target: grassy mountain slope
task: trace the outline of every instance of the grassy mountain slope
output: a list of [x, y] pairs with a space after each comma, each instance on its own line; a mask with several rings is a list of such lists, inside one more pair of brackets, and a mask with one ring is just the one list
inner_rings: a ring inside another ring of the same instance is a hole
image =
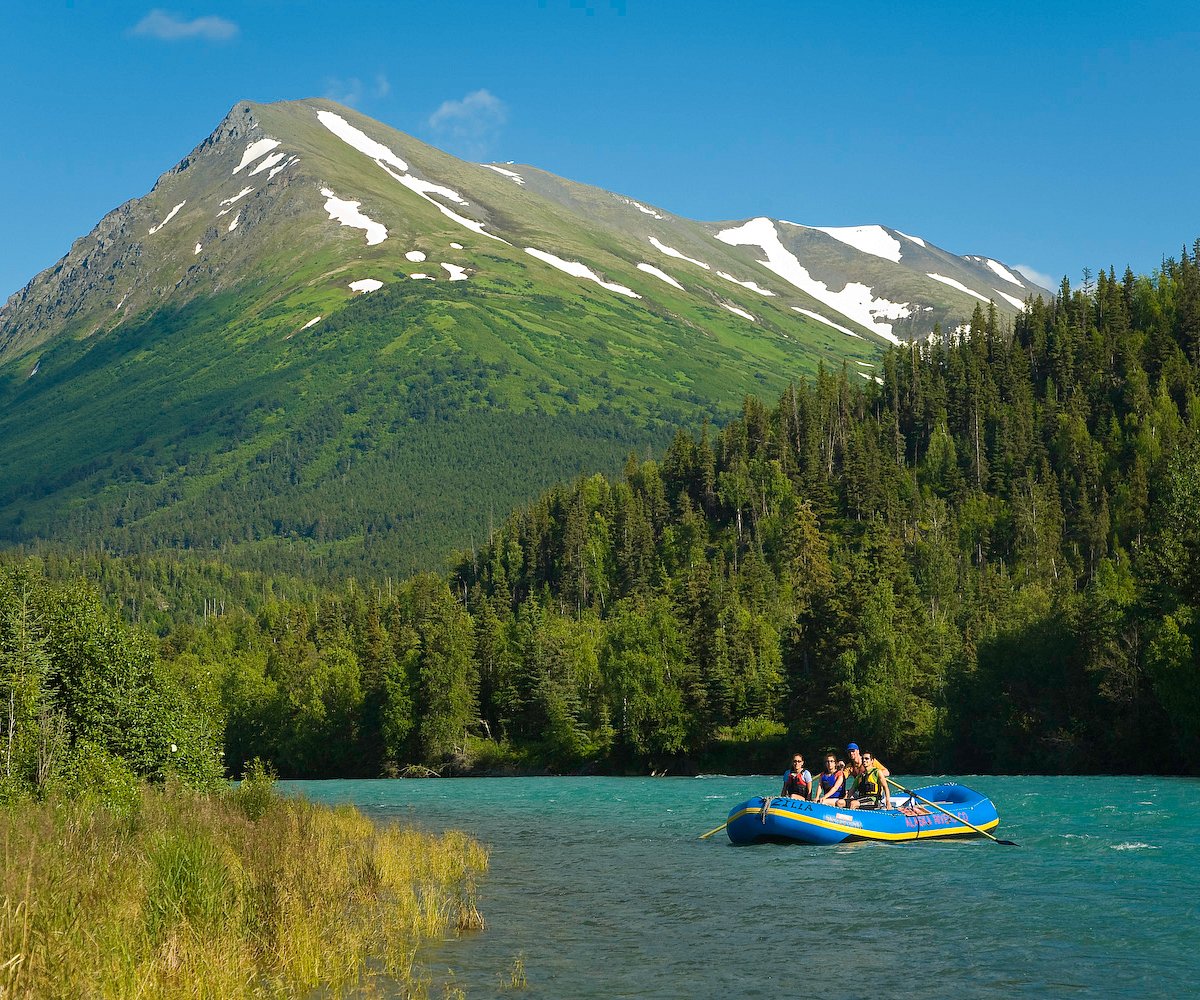
[[[726, 417], [746, 391], [773, 392], [823, 363], [872, 376], [885, 340], [871, 315], [847, 316], [766, 264], [761, 249], [716, 238], [732, 225], [707, 226], [530, 168], [491, 168], [461, 161], [327, 101], [237, 105], [219, 128], [143, 197], [120, 207], [0, 310], [0, 539], [141, 551], [150, 548], [218, 549], [235, 562], [292, 572], [406, 572], [436, 563], [444, 551], [485, 535], [489, 520], [565, 475], [617, 466], [627, 453], [661, 447], [679, 422]], [[805, 261], [830, 289], [852, 284], [833, 273], [849, 263], [897, 296], [929, 284], [929, 305], [911, 304], [910, 317], [962, 321], [976, 300], [894, 261], [881, 260], [814, 229], [821, 250]], [[366, 278], [380, 286], [364, 296], [349, 286]]]

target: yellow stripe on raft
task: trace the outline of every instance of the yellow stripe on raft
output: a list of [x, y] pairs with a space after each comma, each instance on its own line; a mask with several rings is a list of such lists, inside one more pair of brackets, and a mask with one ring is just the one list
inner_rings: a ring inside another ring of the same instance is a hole
[[[924, 827], [898, 833], [867, 830], [863, 828], [836, 823], [810, 816], [800, 814], [781, 808], [772, 807], [767, 811], [771, 815], [784, 817], [800, 822], [845, 833], [859, 838], [892, 841], [923, 839], [930, 837], [954, 835], [994, 829], [999, 823], [999, 818], [986, 823], [976, 824], [975, 828], [963, 825], [950, 827]], [[748, 814], [761, 815], [762, 808], [745, 808], [729, 819], [729, 824]]]

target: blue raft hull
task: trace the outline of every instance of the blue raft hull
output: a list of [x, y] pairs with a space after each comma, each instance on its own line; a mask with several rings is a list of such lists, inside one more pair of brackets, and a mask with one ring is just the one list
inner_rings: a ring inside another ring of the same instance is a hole
[[917, 794], [941, 806], [954, 816], [949, 816], [912, 799], [903, 793], [891, 796], [891, 808], [873, 810], [845, 809], [803, 800], [756, 797], [739, 804], [730, 811], [726, 829], [730, 841], [735, 844], [788, 841], [820, 845], [830, 845], [862, 840], [895, 842], [978, 835], [968, 824], [989, 832], [999, 824], [999, 817], [995, 806], [986, 796], [963, 785], [949, 783], [914, 789]]

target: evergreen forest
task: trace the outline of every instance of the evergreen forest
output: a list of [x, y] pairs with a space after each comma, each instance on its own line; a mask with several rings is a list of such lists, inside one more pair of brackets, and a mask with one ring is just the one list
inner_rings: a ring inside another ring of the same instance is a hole
[[186, 716], [198, 742], [220, 733], [231, 772], [258, 757], [289, 777], [531, 771], [772, 770], [793, 747], [811, 754], [856, 738], [900, 770], [962, 772], [1195, 772], [1200, 754], [1200, 241], [1150, 277], [1102, 272], [1029, 307], [1010, 327], [980, 305], [967, 334], [890, 350], [875, 379], [844, 366], [790, 386], [774, 402], [747, 397], [736, 420], [681, 430], [658, 457], [630, 456], [620, 476], [591, 475], [552, 487], [456, 557], [449, 573], [346, 581], [335, 587], [174, 558], [9, 554], [0, 581], [0, 638], [9, 762], [37, 781], [45, 747], [95, 740], [148, 775], [179, 765], [160, 748], [187, 742], [152, 720]]

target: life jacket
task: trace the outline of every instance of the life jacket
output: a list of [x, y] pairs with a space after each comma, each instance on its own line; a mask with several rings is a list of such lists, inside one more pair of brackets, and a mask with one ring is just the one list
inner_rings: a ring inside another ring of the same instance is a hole
[[795, 793], [801, 794], [806, 798], [809, 796], [811, 788], [810, 782], [805, 782], [802, 772], [789, 771], [786, 777], [782, 794], [787, 795]]
[[881, 794], [881, 787], [880, 774], [879, 770], [873, 767], [865, 774], [858, 779], [858, 792], [860, 796], [877, 796]]
[[819, 777], [822, 793], [827, 794], [834, 788], [841, 776], [841, 772], [836, 770], [831, 774], [822, 771]]

